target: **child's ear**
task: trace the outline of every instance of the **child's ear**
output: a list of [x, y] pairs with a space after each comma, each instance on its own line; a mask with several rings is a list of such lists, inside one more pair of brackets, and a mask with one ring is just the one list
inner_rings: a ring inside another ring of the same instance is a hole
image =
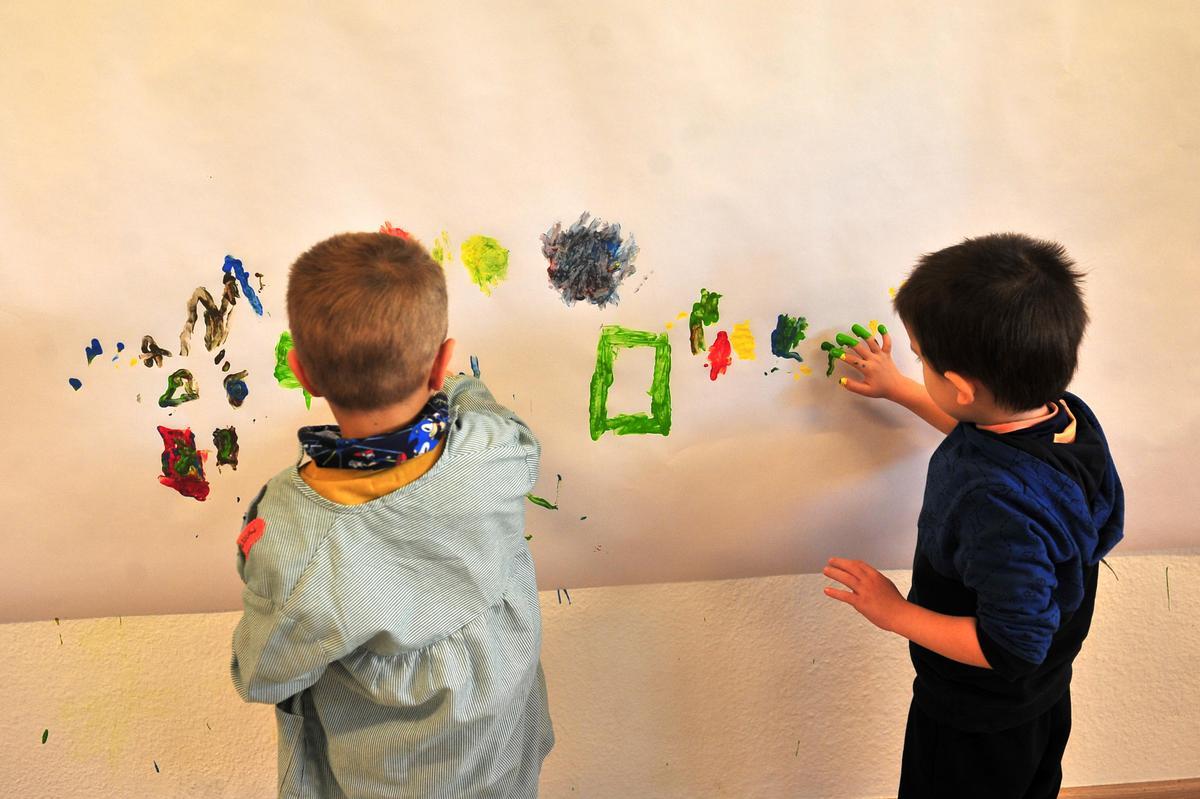
[[441, 345], [435, 357], [429, 379], [429, 388], [434, 392], [439, 391], [443, 388], [456, 343], [454, 339], [446, 339]]
[[288, 363], [293, 372], [303, 388], [311, 395], [315, 397], [319, 397], [323, 396], [320, 392], [315, 389], [299, 360], [295, 347], [287, 352]]
[[956, 391], [956, 402], [960, 405], [966, 406], [972, 404], [976, 399], [978, 395], [977, 387], [975, 381], [956, 372], [948, 371], [942, 376], [953, 385]]

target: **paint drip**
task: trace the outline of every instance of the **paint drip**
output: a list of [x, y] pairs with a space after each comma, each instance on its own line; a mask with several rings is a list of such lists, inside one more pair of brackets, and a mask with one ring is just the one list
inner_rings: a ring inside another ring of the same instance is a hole
[[509, 251], [500, 245], [496, 239], [481, 235], [476, 235], [465, 240], [461, 246], [461, 255], [462, 261], [472, 280], [486, 295], [490, 296], [494, 286], [507, 277]]
[[602, 308], [609, 302], [619, 303], [618, 288], [623, 280], [637, 271], [634, 264], [639, 248], [632, 233], [622, 242], [620, 224], [607, 224], [597, 217], [589, 221], [590, 212], [584, 211], [575, 223], [564, 230], [561, 223], [557, 222], [541, 237], [543, 254], [549, 262], [548, 274], [550, 283], [568, 307], [581, 299]]
[[163, 357], [173, 357], [171, 352], [159, 347], [150, 335], [145, 335], [142, 340], [141, 347], [141, 358], [144, 364], [147, 368], [163, 366]]
[[782, 313], [777, 316], [777, 324], [771, 335], [771, 346], [772, 354], [781, 358], [788, 358], [802, 363], [803, 359], [795, 350], [801, 340], [805, 340], [805, 333], [808, 323], [805, 317], [801, 316], [793, 317]]
[[263, 308], [259, 299], [249, 281], [250, 276], [243, 267], [243, 262], [227, 254], [223, 266], [223, 272], [227, 275], [232, 274], [237, 280], [245, 297], [258, 316], [263, 316]]
[[168, 376], [166, 390], [159, 398], [158, 403], [160, 407], [176, 407], [184, 403], [198, 399], [199, 395], [198, 387], [194, 377], [188, 369], [179, 369]]
[[217, 455], [216, 465], [219, 467], [225, 465], [231, 465], [235, 471], [238, 465], [239, 450], [238, 436], [234, 426], [223, 428], [216, 428], [213, 432], [213, 442]]
[[691, 353], [695, 355], [706, 349], [704, 334], [704, 326], [715, 324], [719, 319], [719, 301], [723, 295], [702, 288], [700, 298], [693, 306], [689, 318], [689, 325]]
[[756, 360], [755, 347], [756, 343], [748, 321], [735, 324], [730, 340], [734, 351], [740, 360]]
[[204, 476], [203, 464], [208, 452], [196, 450], [194, 436], [190, 429], [173, 429], [158, 425], [157, 429], [162, 439], [164, 448], [161, 458], [162, 475], [158, 478], [160, 483], [175, 490], [181, 494], [203, 502], [207, 498], [210, 488]]
[[288, 389], [300, 389], [303, 393], [306, 407], [311, 409], [312, 396], [301, 384], [288, 363], [288, 353], [293, 349], [294, 344], [290, 331], [282, 332], [274, 350], [276, 362], [274, 376], [281, 387]]
[[241, 406], [249, 393], [248, 386], [244, 380], [248, 373], [245, 369], [236, 373], [230, 374], [225, 376], [223, 382], [229, 404], [233, 407], [237, 408]]
[[719, 331], [710, 349], [706, 360], [710, 367], [710, 379], [714, 381], [727, 370], [732, 363], [731, 344], [725, 331]]

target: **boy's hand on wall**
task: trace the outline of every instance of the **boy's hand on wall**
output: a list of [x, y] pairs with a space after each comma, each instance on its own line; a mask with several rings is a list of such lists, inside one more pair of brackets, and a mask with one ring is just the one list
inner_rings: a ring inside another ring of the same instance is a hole
[[846, 586], [849, 591], [828, 587], [823, 590], [827, 596], [849, 604], [879, 628], [894, 632], [893, 623], [902, 614], [907, 602], [891, 580], [863, 561], [835, 558], [830, 559], [823, 571], [825, 576]]
[[891, 358], [892, 342], [890, 334], [884, 332], [879, 344], [873, 336], [865, 339], [853, 347], [844, 347], [845, 351], [842, 361], [858, 371], [861, 376], [861, 380], [844, 377], [839, 381], [842, 386], [854, 393], [873, 398], [882, 398], [896, 401], [907, 380], [899, 371]]

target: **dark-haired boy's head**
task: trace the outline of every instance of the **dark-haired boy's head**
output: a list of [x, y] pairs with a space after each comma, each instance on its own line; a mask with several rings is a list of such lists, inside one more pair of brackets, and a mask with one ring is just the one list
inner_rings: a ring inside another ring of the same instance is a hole
[[291, 268], [287, 296], [288, 315], [297, 356], [313, 388], [336, 406], [351, 410], [375, 410], [403, 401], [425, 386], [447, 330], [447, 289], [443, 270], [416, 241], [382, 233], [346, 233], [321, 241], [298, 258]]
[[975, 238], [924, 256], [895, 296], [894, 308], [921, 349], [922, 358], [938, 375], [950, 371], [979, 380], [992, 394], [997, 404], [1015, 411], [1031, 410], [1061, 397], [1076, 370], [1078, 349], [1088, 318], [1080, 289], [1081, 276], [1060, 244], [1008, 233]]

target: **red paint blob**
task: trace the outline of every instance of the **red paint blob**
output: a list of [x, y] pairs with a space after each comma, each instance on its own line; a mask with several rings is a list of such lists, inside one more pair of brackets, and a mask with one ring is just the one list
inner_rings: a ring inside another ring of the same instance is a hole
[[720, 331], [708, 350], [707, 361], [711, 368], [710, 379], [715, 381], [719, 375], [724, 374], [732, 362], [732, 350], [730, 341], [725, 331]]
[[162, 474], [158, 479], [162, 484], [175, 490], [181, 494], [202, 501], [206, 500], [210, 487], [204, 476], [203, 463], [207, 456], [207, 451], [197, 451], [193, 433], [187, 428], [181, 430], [158, 426], [157, 429], [162, 439], [164, 448], [161, 458]]
[[248, 556], [253, 546], [262, 536], [265, 531], [266, 521], [261, 517], [253, 520], [247, 525], [237, 539], [238, 546], [244, 556]]
[[395, 236], [406, 240], [411, 239], [411, 234], [401, 228], [393, 226], [390, 221], [386, 221], [380, 228], [378, 232], [388, 235]]

